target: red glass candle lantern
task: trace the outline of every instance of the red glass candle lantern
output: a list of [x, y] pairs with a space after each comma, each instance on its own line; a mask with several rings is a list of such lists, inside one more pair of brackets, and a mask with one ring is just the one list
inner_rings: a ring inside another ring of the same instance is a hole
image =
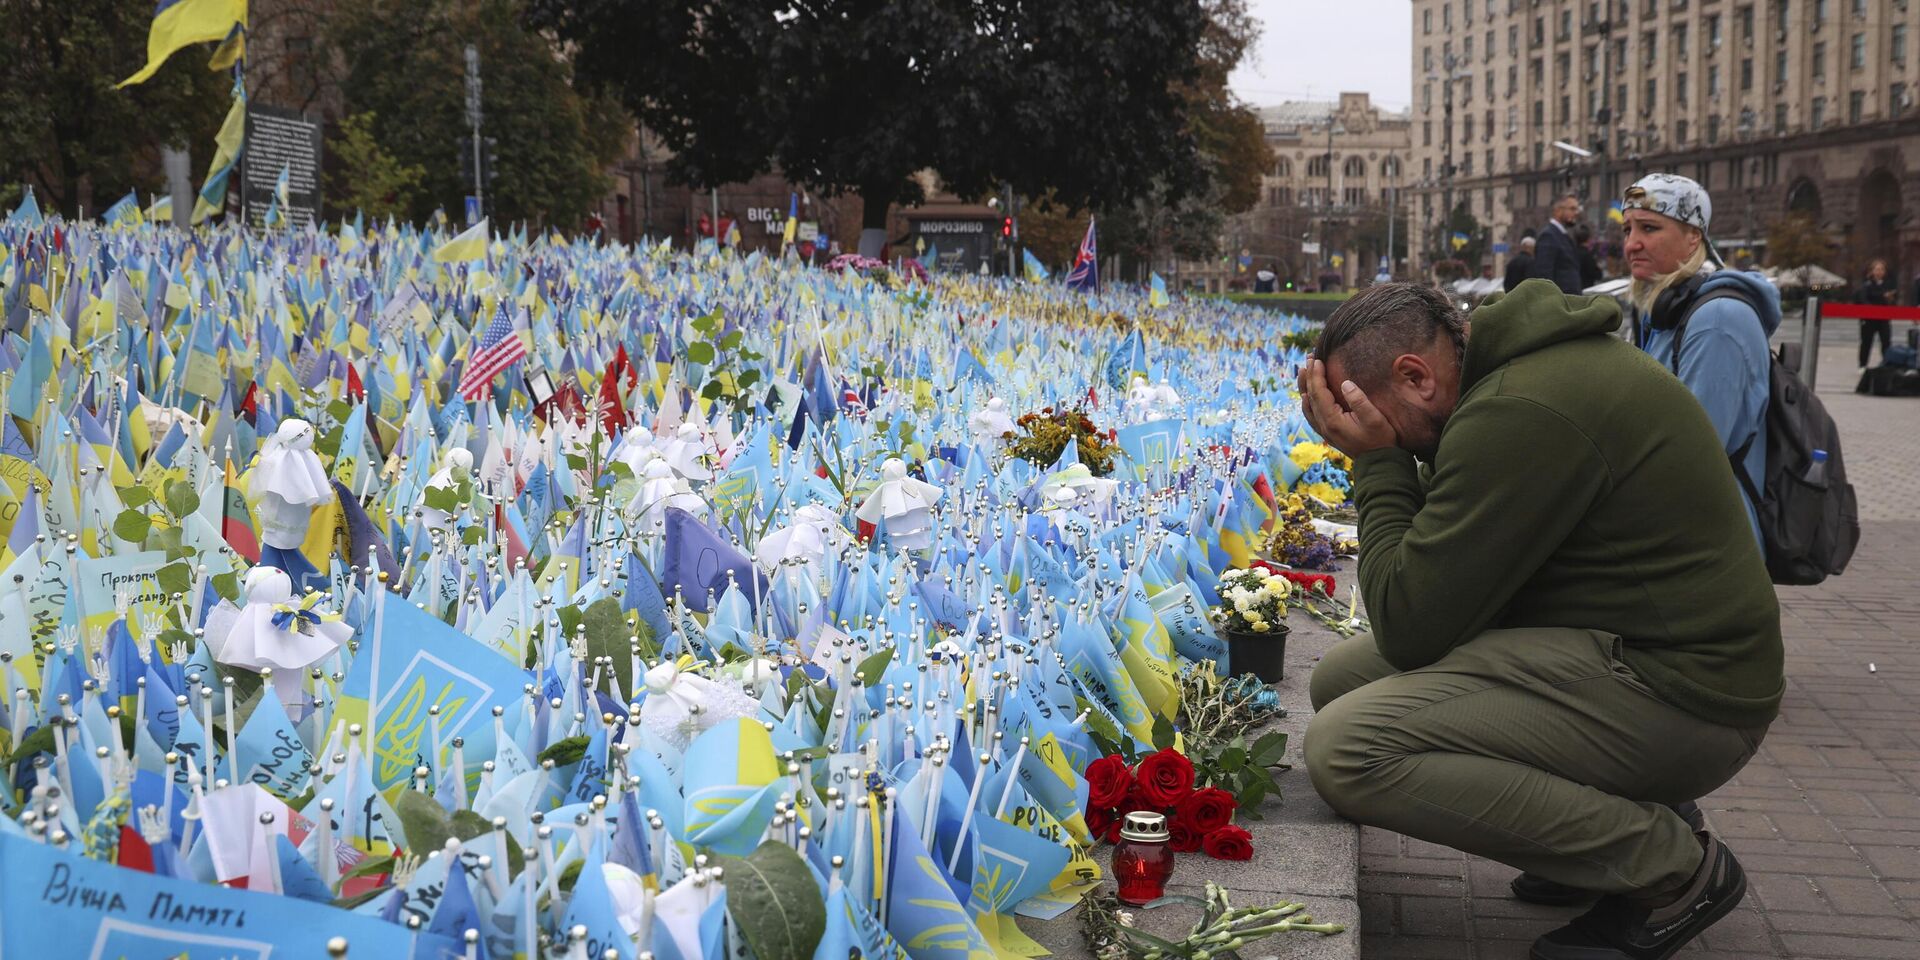
[[1173, 872], [1174, 856], [1169, 844], [1169, 829], [1165, 815], [1149, 812], [1134, 812], [1127, 815], [1112, 856], [1111, 868], [1118, 885], [1117, 899], [1123, 903], [1140, 906], [1164, 896], [1166, 885]]

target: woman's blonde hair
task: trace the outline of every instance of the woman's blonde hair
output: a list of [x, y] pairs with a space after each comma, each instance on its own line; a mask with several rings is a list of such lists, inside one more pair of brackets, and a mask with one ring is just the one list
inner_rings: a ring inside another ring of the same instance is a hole
[[1628, 299], [1640, 314], [1648, 313], [1659, 296], [1673, 285], [1684, 282], [1702, 271], [1707, 261], [1707, 245], [1703, 232], [1691, 225], [1680, 223], [1680, 227], [1699, 240], [1692, 254], [1679, 264], [1674, 271], [1646, 281], [1635, 279], [1630, 286]]

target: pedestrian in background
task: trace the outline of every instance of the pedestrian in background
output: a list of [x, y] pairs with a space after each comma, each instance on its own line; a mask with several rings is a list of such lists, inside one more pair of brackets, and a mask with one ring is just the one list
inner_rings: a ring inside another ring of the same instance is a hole
[[1637, 344], [1682, 380], [1704, 408], [1736, 473], [1756, 542], [1760, 540], [1756, 499], [1766, 473], [1765, 421], [1771, 380], [1768, 341], [1781, 319], [1778, 289], [1758, 274], [1723, 269], [1706, 236], [1712, 211], [1709, 196], [1697, 182], [1677, 175], [1651, 174], [1634, 183], [1624, 194], [1625, 254], [1632, 279], [1629, 297], [1639, 317]]
[[[1888, 278], [1887, 262], [1883, 259], [1875, 259], [1870, 265], [1864, 281], [1858, 289], [1856, 300], [1862, 304], [1881, 306], [1895, 305], [1897, 301], [1897, 285]], [[1891, 341], [1891, 320], [1859, 320], [1860, 328], [1859, 367], [1862, 374], [1868, 367], [1874, 339], [1878, 338], [1883, 364]]]
[[1505, 272], [1503, 289], [1510, 293], [1522, 282], [1530, 277], [1535, 257], [1536, 239], [1530, 235], [1520, 240], [1520, 251], [1508, 264]]
[[1580, 261], [1571, 230], [1581, 215], [1581, 203], [1575, 195], [1569, 193], [1560, 197], [1553, 206], [1552, 218], [1538, 235], [1531, 276], [1551, 280], [1563, 293], [1576, 295], [1582, 292]]

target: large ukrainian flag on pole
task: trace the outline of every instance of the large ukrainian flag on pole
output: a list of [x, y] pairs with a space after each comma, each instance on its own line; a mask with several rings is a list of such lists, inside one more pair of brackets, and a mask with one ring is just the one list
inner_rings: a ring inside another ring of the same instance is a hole
[[159, 70], [173, 53], [191, 44], [227, 40], [237, 26], [244, 27], [247, 21], [246, 0], [158, 0], [148, 39], [148, 62], [140, 71], [120, 83], [119, 87], [144, 82]]
[[236, 79], [233, 90], [233, 104], [218, 133], [215, 142], [216, 152], [209, 166], [207, 177], [194, 205], [190, 222], [197, 225], [209, 217], [219, 214], [225, 210], [229, 178], [243, 152], [246, 117], [246, 95], [243, 81]]

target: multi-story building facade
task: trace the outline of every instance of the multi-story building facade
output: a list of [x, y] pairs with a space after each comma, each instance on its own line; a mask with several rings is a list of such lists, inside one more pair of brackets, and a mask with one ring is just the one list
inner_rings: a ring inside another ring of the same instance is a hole
[[1179, 277], [1184, 286], [1214, 291], [1251, 284], [1253, 275], [1264, 268], [1300, 287], [1316, 286], [1324, 273], [1349, 288], [1357, 279], [1374, 277], [1389, 247], [1406, 248], [1392, 211], [1406, 201], [1400, 190], [1407, 182], [1410, 123], [1406, 113], [1381, 110], [1366, 93], [1342, 92], [1337, 101], [1292, 101], [1257, 109], [1275, 162], [1263, 179], [1260, 200], [1253, 209], [1229, 219], [1223, 237], [1224, 261], [1180, 264]]
[[1905, 279], [1920, 265], [1920, 112], [1912, 108], [1920, 70], [1913, 44], [1920, 29], [1920, 5], [1908, 0], [1412, 0], [1413, 164], [1407, 218], [1417, 258], [1445, 249], [1442, 223], [1449, 208], [1463, 204], [1483, 230], [1496, 267], [1523, 232], [1543, 225], [1554, 196], [1569, 191], [1581, 196], [1602, 236], [1609, 236], [1605, 208], [1635, 176], [1652, 171], [1678, 172], [1702, 182], [1714, 197], [1713, 237], [1724, 253], [1743, 250], [1763, 260], [1766, 226], [1791, 210], [1810, 213], [1834, 242], [1830, 269], [1856, 277], [1872, 257], [1886, 257]]

